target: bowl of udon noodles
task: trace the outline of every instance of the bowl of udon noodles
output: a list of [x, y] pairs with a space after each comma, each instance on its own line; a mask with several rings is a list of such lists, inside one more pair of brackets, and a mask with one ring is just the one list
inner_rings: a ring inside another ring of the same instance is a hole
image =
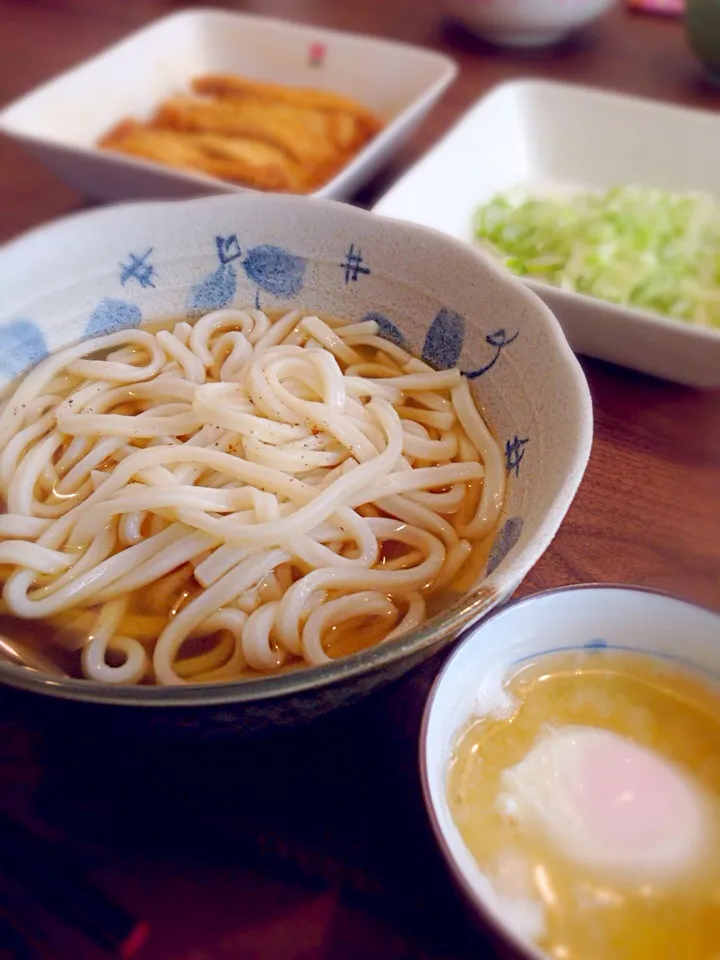
[[0, 662], [4, 693], [31, 701], [34, 710], [108, 719], [122, 729], [208, 737], [266, 732], [317, 717], [402, 675], [510, 595], [552, 540], [580, 483], [592, 443], [592, 405], [582, 372], [549, 308], [477, 251], [433, 231], [328, 201], [251, 194], [189, 201], [118, 206], [81, 213], [28, 233], [0, 251], [0, 588], [0, 632], [9, 633], [3, 617], [28, 626], [24, 641], [58, 667], [49, 673]]

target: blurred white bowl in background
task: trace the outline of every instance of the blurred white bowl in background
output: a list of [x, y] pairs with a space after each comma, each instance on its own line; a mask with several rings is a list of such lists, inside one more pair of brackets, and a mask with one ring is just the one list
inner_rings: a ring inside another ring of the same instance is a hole
[[614, 0], [535, 0], [444, 0], [446, 11], [465, 25], [469, 30], [490, 41], [500, 45], [522, 47], [540, 46], [557, 42], [570, 32], [597, 18], [614, 4]]

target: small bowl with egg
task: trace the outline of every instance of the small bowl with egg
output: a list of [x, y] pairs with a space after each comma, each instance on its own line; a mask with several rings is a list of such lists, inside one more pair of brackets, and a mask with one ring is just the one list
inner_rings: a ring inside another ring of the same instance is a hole
[[572, 500], [588, 459], [592, 434], [591, 404], [586, 381], [550, 310], [481, 253], [440, 234], [326, 200], [247, 194], [180, 202], [131, 205], [89, 211], [34, 231], [4, 248], [0, 256], [0, 377], [7, 401], [0, 413], [0, 569], [4, 612], [56, 631], [46, 655], [58, 657], [66, 676], [52, 676], [0, 663], [2, 684], [42, 696], [45, 706], [101, 711], [122, 727], [204, 736], [272, 731], [327, 712], [403, 674], [511, 594], [552, 540]]
[[474, 914], [525, 956], [535, 958], [580, 957], [584, 960], [689, 957], [706, 960], [718, 949], [716, 907], [720, 881], [720, 615], [668, 595], [635, 587], [594, 584], [547, 591], [508, 605], [469, 632], [438, 676], [426, 707], [421, 737], [420, 756], [424, 794], [434, 833], [452, 874]]

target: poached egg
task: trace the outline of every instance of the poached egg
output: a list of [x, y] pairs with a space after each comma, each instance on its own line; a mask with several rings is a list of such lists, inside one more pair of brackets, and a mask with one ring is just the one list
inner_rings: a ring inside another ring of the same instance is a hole
[[684, 772], [656, 752], [611, 731], [588, 726], [573, 725], [547, 731], [519, 763], [503, 772], [498, 803], [502, 813], [527, 830], [538, 831], [563, 855], [577, 864], [631, 880], [671, 879], [692, 867], [701, 858], [708, 829], [706, 809], [701, 789]]

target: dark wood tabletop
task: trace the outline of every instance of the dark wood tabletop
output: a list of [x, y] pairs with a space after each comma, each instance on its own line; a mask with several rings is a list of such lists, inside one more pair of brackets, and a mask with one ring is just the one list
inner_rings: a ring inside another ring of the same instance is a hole
[[[0, 702], [0, 805], [66, 847], [99, 884], [154, 927], [141, 957], [150, 960], [191, 960], [349, 958], [474, 958], [493, 955], [493, 948], [468, 923], [430, 840], [419, 792], [416, 757], [419, 719], [427, 689], [439, 665], [437, 660], [386, 693], [316, 727], [276, 741], [195, 749], [179, 747], [132, 749], [93, 740], [73, 743], [21, 720]], [[595, 406], [595, 443], [586, 477], [556, 540], [520, 589], [523, 593], [574, 582], [621, 581], [666, 589], [720, 610], [720, 392], [691, 390], [583, 359]], [[538, 76], [620, 90], [678, 103], [720, 110], [720, 91], [706, 84], [686, 44], [680, 20], [628, 13], [620, 3], [603, 19], [556, 50], [520, 53], [496, 50], [443, 23], [440, 0], [260, 0], [231, 4], [211, 4], [403, 40], [441, 50], [459, 61], [460, 75], [408, 146], [357, 200], [368, 206], [489, 87], [510, 77]], [[0, 0], [0, 106], [140, 26], [186, 5], [161, 0]], [[85, 202], [15, 145], [0, 141], [0, 242], [47, 220], [80, 208]], [[56, 924], [0, 876], [0, 916], [9, 908], [23, 914], [46, 957], [100, 958], [104, 955], [69, 928]]]

